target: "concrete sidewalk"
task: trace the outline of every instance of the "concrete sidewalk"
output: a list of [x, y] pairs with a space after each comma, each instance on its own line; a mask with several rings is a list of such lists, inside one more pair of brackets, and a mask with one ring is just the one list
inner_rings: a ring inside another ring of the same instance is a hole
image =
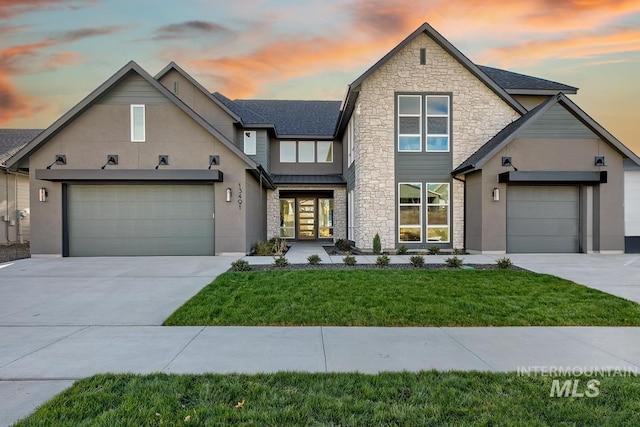
[[[393, 328], [311, 327], [160, 327], [161, 322], [174, 310], [229, 266], [234, 257], [150, 257], [146, 258], [82, 258], [28, 259], [0, 265], [0, 426], [9, 425], [32, 412], [38, 406], [72, 384], [74, 380], [104, 372], [167, 373], [239, 372], [246, 373], [286, 371], [321, 372], [361, 372], [439, 370], [476, 370], [502, 372], [523, 369], [610, 369], [640, 372], [640, 328], [582, 327]], [[516, 265], [535, 271], [553, 274], [640, 302], [640, 257], [629, 255], [528, 255], [509, 255]], [[287, 255], [291, 263], [305, 263], [311, 251], [320, 255], [324, 262], [342, 262], [342, 257], [329, 257], [317, 246], [296, 245]], [[493, 263], [502, 256], [464, 255], [465, 263]], [[273, 257], [246, 257], [252, 263], [271, 264]], [[425, 262], [442, 262], [449, 256], [425, 256]], [[358, 263], [375, 263], [375, 257], [358, 257]], [[408, 256], [394, 256], [391, 262], [408, 262]]]

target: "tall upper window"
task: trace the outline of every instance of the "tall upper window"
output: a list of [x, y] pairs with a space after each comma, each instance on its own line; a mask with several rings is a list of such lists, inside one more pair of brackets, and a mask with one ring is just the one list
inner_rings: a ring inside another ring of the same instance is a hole
[[398, 240], [401, 242], [422, 242], [422, 183], [400, 183], [398, 195], [399, 199], [399, 211], [398, 215], [399, 221], [399, 233]]
[[257, 135], [256, 131], [244, 131], [244, 153], [248, 155], [256, 155]]
[[[397, 116], [398, 151], [403, 152], [447, 152], [450, 148], [450, 97], [446, 95], [398, 95]], [[423, 148], [422, 140], [426, 141]]]
[[145, 142], [145, 105], [131, 105], [130, 109], [131, 121], [131, 142]]
[[348, 144], [348, 167], [353, 163], [355, 157], [354, 152], [355, 138], [354, 119], [352, 118], [348, 124], [347, 138]]
[[398, 151], [422, 151], [422, 96], [418, 95], [398, 95]]
[[427, 96], [426, 99], [426, 145], [427, 151], [449, 151], [449, 96]]

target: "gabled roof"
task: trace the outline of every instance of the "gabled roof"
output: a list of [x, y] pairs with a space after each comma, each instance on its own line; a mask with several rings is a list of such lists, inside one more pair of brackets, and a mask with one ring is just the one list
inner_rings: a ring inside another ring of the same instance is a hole
[[6, 160], [8, 159], [43, 131], [42, 129], [0, 129], [0, 167], [3, 167]]
[[640, 158], [624, 145], [562, 93], [559, 93], [555, 96], [550, 98], [517, 120], [508, 125], [474, 153], [465, 161], [452, 171], [452, 175], [456, 175], [463, 174], [477, 170], [482, 169], [485, 163], [494, 156], [508, 144], [517, 137], [518, 133], [533, 123], [552, 107], [557, 104], [561, 104], [579, 120], [589, 128], [602, 139], [609, 143], [625, 156], [640, 165]]
[[233, 119], [239, 122], [241, 121], [241, 118], [230, 109], [222, 102], [214, 96], [208, 91], [198, 82], [190, 75], [180, 67], [176, 63], [172, 61], [162, 70], [154, 77], [158, 81], [162, 79], [166, 74], [173, 70], [174, 70], [180, 74], [206, 96], [230, 115]]
[[503, 88], [488, 76], [476, 65], [440, 34], [432, 27], [428, 23], [424, 23], [416, 30], [348, 86], [347, 94], [343, 103], [343, 110], [336, 128], [336, 134], [342, 133], [351, 114], [359, 91], [360, 85], [372, 74], [404, 48], [417, 37], [422, 34], [427, 35], [498, 96], [520, 114], [524, 114], [528, 111]]
[[295, 100], [248, 100], [238, 99], [233, 101], [218, 92], [213, 95], [226, 105], [233, 111], [241, 117], [245, 127], [274, 127], [277, 137], [332, 139], [337, 119], [340, 113], [341, 101]]
[[577, 94], [578, 88], [561, 83], [496, 68], [478, 65], [478, 68], [504, 89], [508, 93], [512, 95], [554, 95], [559, 92], [567, 94]]
[[[160, 83], [151, 76], [134, 61], [132, 60], [65, 114], [10, 158], [7, 162], [7, 166], [11, 167], [37, 149], [85, 111], [102, 95], [132, 73], [136, 73], [157, 90], [171, 101], [181, 110], [189, 116], [247, 164], [251, 169], [259, 170], [259, 165], [246, 155], [227, 138]], [[272, 183], [268, 178], [268, 182], [272, 187]]]

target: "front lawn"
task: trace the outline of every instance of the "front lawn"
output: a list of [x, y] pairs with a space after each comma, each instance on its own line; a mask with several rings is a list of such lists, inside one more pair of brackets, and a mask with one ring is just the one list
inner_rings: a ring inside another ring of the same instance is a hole
[[[609, 426], [635, 425], [640, 415], [640, 384], [635, 377], [597, 377], [597, 387], [585, 394], [588, 377], [528, 377], [512, 374], [445, 372], [428, 371], [419, 373], [385, 373], [376, 375], [283, 373], [254, 375], [176, 375], [154, 374], [146, 376], [128, 375], [100, 375], [80, 381], [44, 405], [16, 426], [141, 426], [192, 425], [321, 426], [414, 426], [438, 425], [553, 426], [559, 425], [576, 426], [588, 425]], [[579, 381], [576, 391], [583, 397], [551, 397], [552, 383], [558, 379], [562, 385], [566, 379]]]
[[635, 326], [640, 325], [640, 305], [554, 276], [519, 271], [501, 270], [478, 271], [422, 270], [312, 270], [227, 273], [220, 276], [165, 320], [165, 325], [296, 325], [378, 326]]

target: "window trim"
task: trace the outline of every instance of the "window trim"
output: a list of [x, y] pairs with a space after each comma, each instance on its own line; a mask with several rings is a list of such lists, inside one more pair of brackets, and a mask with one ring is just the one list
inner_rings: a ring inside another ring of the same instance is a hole
[[[131, 142], [146, 142], [146, 109], [144, 104], [130, 104], [130, 136]], [[135, 110], [139, 108], [143, 109], [142, 110], [142, 134], [141, 138], [136, 138]]]
[[[423, 152], [423, 139], [424, 127], [423, 122], [425, 121], [423, 118], [424, 102], [424, 95], [420, 94], [398, 94], [396, 98], [397, 99], [396, 106], [397, 134], [397, 148], [398, 152]], [[400, 131], [400, 119], [403, 117], [418, 117], [420, 129], [418, 134], [402, 134]], [[400, 98], [419, 98], [420, 112], [417, 114], [400, 114]], [[400, 142], [401, 137], [417, 137], [419, 138], [419, 148], [414, 150], [405, 149], [401, 149]]]
[[[443, 243], [443, 244], [451, 242], [451, 199], [451, 183], [447, 182], [429, 182], [425, 184], [425, 191], [427, 192], [427, 196], [425, 199], [426, 206], [425, 213], [425, 220], [426, 242], [429, 243]], [[444, 228], [445, 226], [441, 224], [431, 225], [429, 223], [428, 217], [429, 207], [432, 206], [447, 206], [447, 222], [446, 227], [448, 231], [448, 240], [445, 241], [441, 240], [438, 241], [434, 240], [429, 240], [428, 234], [429, 228]], [[447, 201], [446, 205], [429, 203], [428, 194], [429, 189], [429, 185], [446, 185], [448, 189], [447, 192]]]
[[[397, 234], [398, 242], [403, 243], [413, 243], [415, 244], [423, 242], [423, 234], [424, 230], [423, 223], [423, 202], [424, 198], [423, 189], [423, 182], [398, 182], [397, 187]], [[415, 225], [401, 225], [401, 206], [419, 206], [419, 224]], [[420, 187], [420, 203], [401, 203], [401, 185], [412, 185]], [[400, 232], [401, 228], [407, 228], [418, 229], [420, 232], [420, 240], [402, 240]]]
[[[425, 152], [443, 153], [450, 152], [451, 148], [451, 96], [447, 94], [424, 94], [424, 100], [425, 106], [424, 110], [425, 112], [424, 116]], [[440, 114], [428, 114], [428, 98], [447, 98], [447, 108], [448, 114], [444, 115]], [[446, 118], [447, 128], [447, 134], [429, 134], [428, 121], [429, 117], [433, 117]], [[431, 137], [447, 137], [447, 150], [439, 150], [429, 149], [428, 138]]]

